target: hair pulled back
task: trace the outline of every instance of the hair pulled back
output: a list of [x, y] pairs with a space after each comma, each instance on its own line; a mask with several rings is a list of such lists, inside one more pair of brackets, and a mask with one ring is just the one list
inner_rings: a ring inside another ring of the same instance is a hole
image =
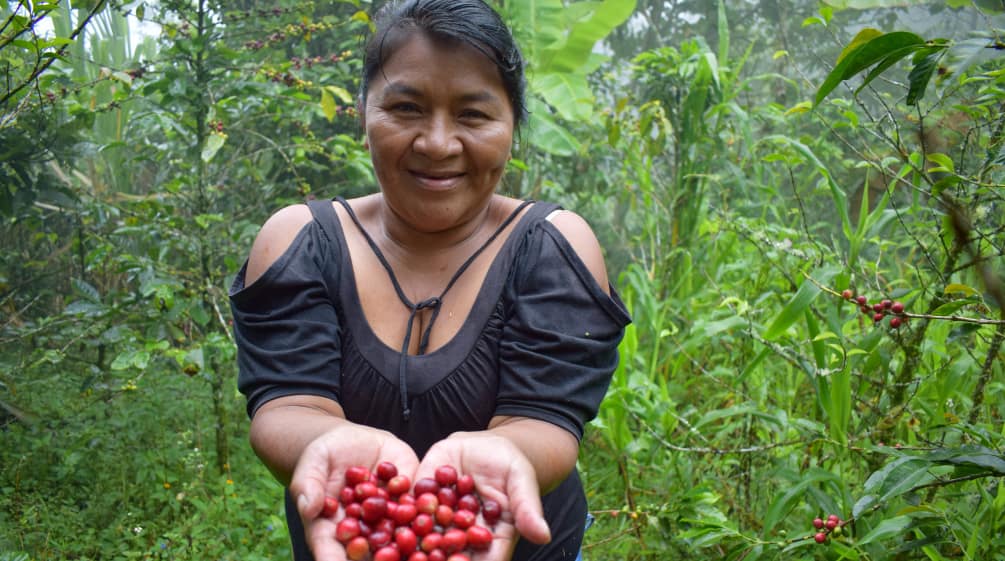
[[436, 39], [461, 42], [476, 48], [495, 64], [499, 72], [513, 111], [516, 127], [526, 120], [524, 61], [509, 29], [495, 10], [481, 0], [392, 0], [381, 8], [375, 18], [376, 29], [367, 42], [364, 50], [363, 73], [361, 88], [361, 101], [365, 104], [370, 82], [381, 70], [386, 62], [395, 51], [412, 33], [423, 32]]

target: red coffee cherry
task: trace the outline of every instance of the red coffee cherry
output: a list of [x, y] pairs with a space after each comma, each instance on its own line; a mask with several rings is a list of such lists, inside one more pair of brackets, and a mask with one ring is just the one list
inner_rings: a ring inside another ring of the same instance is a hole
[[373, 531], [367, 538], [371, 551], [376, 551], [381, 548], [390, 544], [393, 537], [388, 532], [380, 531]]
[[413, 494], [407, 493], [397, 496], [397, 500], [400, 505], [408, 504], [413, 506], [415, 503], [415, 498]]
[[344, 505], [347, 505], [356, 501], [356, 496], [355, 491], [353, 486], [346, 485], [340, 490], [339, 497], [339, 502]]
[[428, 478], [423, 478], [415, 482], [413, 489], [413, 494], [417, 497], [427, 493], [431, 493], [435, 496], [440, 490], [440, 486], [434, 479]]
[[441, 547], [447, 554], [457, 553], [464, 549], [467, 545], [467, 532], [456, 528], [452, 528], [444, 531]]
[[884, 319], [885, 315], [885, 314], [881, 313], [877, 313], [873, 315], [873, 320], [876, 324], [880, 322]]
[[477, 497], [472, 494], [467, 494], [460, 497], [457, 502], [456, 507], [459, 510], [468, 510], [475, 514], [479, 512], [481, 506]]
[[493, 538], [491, 531], [484, 527], [475, 525], [468, 528], [466, 532], [468, 545], [473, 549], [481, 551], [489, 548]]
[[853, 292], [849, 289], [844, 289], [841, 294], [843, 299], [848, 300], [852, 299], [853, 295]]
[[347, 544], [345, 545], [346, 555], [350, 561], [363, 561], [370, 554], [370, 547], [367, 538], [360, 536], [353, 539]]
[[429, 553], [440, 548], [442, 543], [443, 535], [437, 532], [432, 532], [422, 536], [420, 544], [422, 551]]
[[393, 520], [388, 518], [384, 518], [377, 523], [373, 531], [381, 531], [386, 533], [393, 537], [394, 533], [396, 529], [396, 525]]
[[455, 490], [451, 487], [442, 487], [437, 494], [437, 497], [440, 504], [453, 507], [457, 504], [458, 496]]
[[362, 519], [367, 522], [374, 523], [378, 522], [383, 519], [387, 513], [387, 501], [380, 497], [374, 497], [366, 498], [362, 503]]
[[457, 492], [460, 496], [471, 494], [475, 491], [475, 484], [472, 476], [465, 474], [458, 477], [455, 487]]
[[428, 561], [447, 561], [447, 557], [442, 549], [434, 549], [428, 553]]
[[339, 502], [337, 498], [330, 496], [326, 496], [324, 500], [324, 507], [323, 505], [322, 515], [326, 517], [333, 517], [337, 514], [339, 507]]
[[400, 526], [405, 526], [410, 524], [417, 516], [418, 512], [414, 504], [400, 504], [400, 502], [390, 515], [396, 524]]
[[406, 561], [429, 561], [428, 557], [425, 552], [420, 551], [416, 551], [411, 554]]
[[373, 561], [400, 561], [400, 555], [399, 550], [391, 546], [386, 546], [377, 550], [374, 555]]
[[476, 523], [478, 517], [472, 511], [461, 509], [454, 512], [452, 524], [456, 527], [462, 529], [468, 529]]
[[358, 519], [362, 517], [362, 505], [357, 502], [352, 502], [352, 503], [345, 505], [345, 513], [347, 517], [355, 518]]
[[815, 534], [814, 538], [817, 543], [821, 543], [821, 544], [825, 542], [827, 538], [827, 534], [823, 532], [820, 532]]
[[439, 506], [439, 502], [437, 496], [431, 493], [425, 493], [417, 496], [415, 505], [419, 513], [425, 513], [433, 516]]
[[894, 329], [898, 329], [902, 324], [903, 320], [899, 317], [892, 317], [890, 320], [890, 327]]
[[379, 496], [378, 488], [374, 483], [367, 481], [356, 485], [354, 489], [355, 491], [355, 498], [357, 502], [362, 502], [369, 498]]
[[448, 465], [437, 467], [434, 474], [435, 481], [442, 487], [452, 486], [458, 481], [458, 474], [456, 469]]
[[404, 554], [408, 554], [417, 550], [418, 546], [418, 538], [414, 532], [408, 526], [401, 526], [396, 529], [394, 535], [394, 541], [397, 546], [399, 551]]
[[398, 473], [397, 467], [392, 463], [388, 461], [384, 461], [377, 464], [376, 472], [378, 479], [382, 481], [388, 481], [397, 475]]
[[456, 553], [448, 557], [446, 561], [470, 561], [470, 557], [465, 554], [461, 553]]
[[897, 301], [891, 304], [891, 311], [896, 314], [900, 314], [904, 312], [904, 303]]
[[344, 545], [346, 545], [355, 538], [361, 536], [361, 530], [359, 520], [354, 518], [345, 518], [339, 522], [336, 528], [336, 539]]
[[418, 536], [426, 536], [432, 532], [435, 526], [435, 522], [432, 516], [427, 513], [419, 513], [411, 523], [411, 527]]
[[867, 304], [868, 300], [864, 295], [861, 295], [856, 298], [856, 301], [859, 305], [864, 306]]
[[483, 503], [482, 508], [482, 516], [488, 524], [493, 525], [500, 520], [502, 512], [501, 505], [497, 502], [487, 498]]
[[411, 481], [407, 476], [401, 475], [395, 475], [387, 481], [386, 488], [388, 493], [393, 496], [403, 495], [407, 493], [411, 487]]
[[817, 529], [822, 529], [824, 525], [824, 521], [820, 518], [818, 517], [813, 520], [813, 526]]
[[357, 466], [348, 468], [345, 475], [346, 483], [353, 487], [359, 484], [370, 480], [371, 474], [367, 468], [360, 466]]
[[437, 508], [434, 514], [434, 518], [440, 527], [448, 527], [453, 523], [454, 515], [454, 510], [449, 506], [441, 504]]

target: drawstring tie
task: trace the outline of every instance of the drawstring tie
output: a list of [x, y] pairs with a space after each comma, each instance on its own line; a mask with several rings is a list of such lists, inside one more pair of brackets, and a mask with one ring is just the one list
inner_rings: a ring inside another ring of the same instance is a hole
[[439, 312], [442, 301], [440, 297], [432, 297], [410, 306], [410, 312], [401, 352], [398, 369], [400, 398], [403, 406], [402, 414], [405, 421], [410, 419], [410, 410], [407, 390], [406, 363], [408, 359], [408, 351], [415, 318], [418, 312], [424, 309], [433, 309], [433, 314], [424, 331], [420, 341], [419, 354], [424, 354], [432, 326]]

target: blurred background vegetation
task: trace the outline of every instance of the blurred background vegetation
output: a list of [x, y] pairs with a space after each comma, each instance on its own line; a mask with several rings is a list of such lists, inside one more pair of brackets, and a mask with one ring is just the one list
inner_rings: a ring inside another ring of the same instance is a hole
[[[496, 0], [529, 59], [531, 121], [521, 134], [503, 190], [512, 196], [555, 200], [589, 218], [606, 248], [611, 275], [634, 315], [608, 397], [585, 437], [580, 464], [597, 521], [586, 535], [585, 559], [875, 560], [1005, 559], [1005, 456], [1003, 452], [1005, 301], [1005, 4], [999, 0], [902, 1]], [[237, 386], [226, 291], [261, 223], [278, 208], [313, 197], [355, 196], [375, 189], [353, 104], [372, 5], [367, 1], [237, 0], [10, 0], [0, 3], [0, 505], [0, 561], [167, 559], [248, 561], [287, 558], [288, 544], [278, 487], [247, 446], [247, 420]], [[813, 520], [831, 513], [843, 522], [818, 545]]]

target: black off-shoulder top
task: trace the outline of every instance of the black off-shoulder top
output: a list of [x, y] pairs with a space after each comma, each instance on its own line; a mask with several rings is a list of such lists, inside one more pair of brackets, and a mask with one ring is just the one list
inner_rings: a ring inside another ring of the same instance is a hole
[[[310, 202], [314, 220], [303, 227], [287, 251], [252, 285], [244, 286], [246, 263], [236, 278], [230, 292], [239, 364], [238, 388], [246, 397], [249, 417], [266, 401], [282, 396], [304, 394], [327, 397], [341, 404], [348, 420], [389, 431], [411, 445], [420, 458], [436, 442], [454, 432], [484, 430], [494, 415], [521, 416], [551, 422], [581, 439], [585, 424], [595, 416], [618, 360], [617, 348], [630, 317], [613, 286], [605, 293], [562, 234], [545, 218], [559, 206], [534, 201], [519, 219], [491, 265], [473, 307], [458, 333], [446, 344], [427, 354], [408, 355], [383, 343], [367, 324], [358, 295], [356, 279], [341, 225], [330, 200]], [[544, 547], [521, 541], [513, 561], [575, 560], [581, 543], [587, 503], [576, 471], [542, 499], [554, 540]], [[311, 560], [296, 510], [287, 492], [287, 517], [296, 561]], [[347, 201], [336, 199], [351, 212]]]

